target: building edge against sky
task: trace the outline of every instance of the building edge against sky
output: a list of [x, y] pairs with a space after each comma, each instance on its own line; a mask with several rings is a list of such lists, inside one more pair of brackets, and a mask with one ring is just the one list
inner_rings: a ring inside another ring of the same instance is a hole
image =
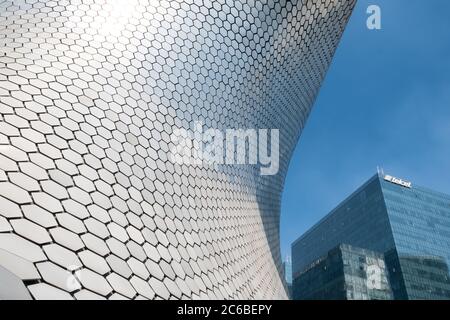
[[384, 254], [395, 299], [450, 299], [450, 279], [448, 267], [450, 259], [450, 196], [442, 193], [418, 186], [413, 183], [387, 175], [378, 173], [365, 183], [316, 224], [295, 241], [292, 245], [292, 263], [294, 283], [296, 278], [310, 264], [324, 256], [335, 246], [346, 244]]

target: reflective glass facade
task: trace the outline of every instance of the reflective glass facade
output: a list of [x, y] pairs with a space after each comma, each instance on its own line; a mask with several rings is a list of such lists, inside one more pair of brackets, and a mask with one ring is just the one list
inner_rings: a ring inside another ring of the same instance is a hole
[[383, 255], [375, 252], [346, 245], [341, 245], [329, 251], [326, 256], [322, 257], [310, 265], [301, 273], [297, 277], [294, 281], [294, 287], [293, 298], [296, 300], [387, 300], [392, 299], [392, 294], [388, 280], [388, 274]]
[[367, 182], [312, 228], [292, 244], [293, 272], [295, 279], [308, 265], [338, 244], [345, 243], [385, 254], [393, 292], [396, 299], [450, 299], [450, 280], [448, 272], [448, 266], [450, 259], [450, 196], [414, 185], [408, 186], [390, 181], [383, 175], [376, 175]]
[[292, 297], [292, 261], [290, 256], [287, 256], [283, 262], [284, 279], [285, 279], [287, 287], [287, 292], [288, 290], [289, 297]]
[[285, 259], [284, 263], [285, 269], [285, 277], [286, 281], [288, 284], [292, 284], [292, 264], [291, 257], [289, 256]]

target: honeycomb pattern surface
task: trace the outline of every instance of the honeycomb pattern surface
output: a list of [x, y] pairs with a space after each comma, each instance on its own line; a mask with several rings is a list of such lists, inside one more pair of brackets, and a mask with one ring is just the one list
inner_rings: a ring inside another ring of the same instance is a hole
[[[279, 223], [281, 193], [290, 158], [354, 5], [354, 0], [75, 0], [0, 0], [0, 266], [20, 277], [33, 299], [285, 299], [286, 293], [280, 270]], [[198, 121], [211, 128], [280, 128], [280, 157], [278, 174], [263, 177], [255, 165], [232, 165], [215, 167], [198, 164], [178, 164], [170, 161], [169, 153], [173, 145], [170, 137], [175, 128], [190, 128]]]

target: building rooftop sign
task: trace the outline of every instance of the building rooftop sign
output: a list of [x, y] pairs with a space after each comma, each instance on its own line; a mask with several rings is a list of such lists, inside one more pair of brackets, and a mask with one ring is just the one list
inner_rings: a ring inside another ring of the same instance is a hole
[[411, 188], [412, 187], [412, 183], [408, 181], [403, 180], [399, 178], [394, 177], [390, 175], [385, 175], [384, 178], [384, 180], [407, 188]]

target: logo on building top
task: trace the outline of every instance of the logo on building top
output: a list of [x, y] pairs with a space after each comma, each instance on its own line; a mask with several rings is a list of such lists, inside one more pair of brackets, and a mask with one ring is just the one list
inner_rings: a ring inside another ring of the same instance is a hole
[[411, 188], [412, 187], [412, 183], [408, 181], [403, 180], [392, 176], [390, 175], [385, 175], [384, 178], [384, 180], [407, 188]]

